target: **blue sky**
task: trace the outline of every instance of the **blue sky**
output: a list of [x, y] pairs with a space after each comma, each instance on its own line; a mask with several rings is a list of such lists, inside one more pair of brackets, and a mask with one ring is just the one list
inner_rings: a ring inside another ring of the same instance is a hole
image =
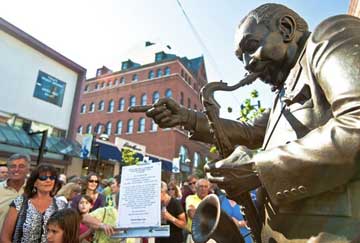
[[[289, 0], [285, 1], [235, 0], [179, 0], [201, 40], [196, 38], [184, 16], [177, 0], [104, 0], [100, 1], [90, 0], [34, 0], [30, 1], [22, 0], [0, 0], [0, 16], [87, 69], [87, 78], [94, 77], [96, 68], [105, 65], [115, 71], [120, 69], [121, 62], [131, 57], [139, 56], [144, 50], [145, 40], [172, 46], [171, 52], [180, 56], [187, 56], [191, 58], [204, 55], [209, 82], [221, 80], [233, 85], [244, 76], [244, 70], [242, 64], [234, 57], [234, 35], [236, 26], [244, 15], [261, 4], [269, 2], [282, 3], [295, 10], [308, 21], [311, 30], [325, 18], [333, 15], [347, 13], [350, 0]], [[272, 96], [268, 87], [257, 81], [252, 85], [232, 93], [219, 93], [215, 95], [222, 107], [221, 116], [235, 120], [239, 115], [239, 108], [244, 99], [248, 97], [251, 90], [258, 89], [263, 106], [271, 107]], [[234, 109], [232, 113], [226, 112], [228, 105]]]

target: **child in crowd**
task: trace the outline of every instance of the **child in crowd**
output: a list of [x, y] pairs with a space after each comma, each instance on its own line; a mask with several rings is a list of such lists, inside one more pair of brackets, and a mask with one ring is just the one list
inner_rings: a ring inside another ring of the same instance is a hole
[[[78, 212], [81, 217], [82, 217], [87, 214], [88, 214], [92, 206], [92, 200], [90, 196], [86, 195], [81, 195], [80, 202], [79, 200], [78, 207]], [[92, 240], [93, 230], [92, 230], [86, 225], [82, 223], [79, 224], [80, 230], [80, 240], [82, 243], [91, 242]]]
[[50, 243], [79, 243], [79, 228], [80, 218], [77, 212], [73, 209], [69, 208], [65, 208], [55, 212], [50, 217], [47, 223], [47, 242]]

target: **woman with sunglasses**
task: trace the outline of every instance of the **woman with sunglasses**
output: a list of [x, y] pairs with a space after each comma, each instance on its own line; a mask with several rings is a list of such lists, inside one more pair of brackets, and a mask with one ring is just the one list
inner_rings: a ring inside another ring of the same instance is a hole
[[47, 222], [50, 216], [55, 212], [66, 207], [65, 202], [54, 197], [59, 182], [57, 170], [51, 165], [42, 164], [32, 171], [26, 183], [23, 195], [19, 196], [10, 204], [10, 208], [4, 223], [0, 240], [3, 243], [9, 243], [13, 242], [20, 243], [47, 243]]
[[[90, 211], [94, 211], [98, 208], [106, 206], [105, 205], [106, 199], [105, 201], [105, 196], [97, 192], [97, 189], [99, 185], [99, 178], [96, 173], [90, 172], [92, 173], [89, 173], [86, 179], [85, 184], [82, 189], [83, 189], [82, 195], [83, 194], [88, 195], [92, 200], [93, 201], [92, 206]], [[73, 198], [72, 202], [71, 207], [75, 209], [78, 207], [78, 204], [81, 198], [81, 195], [79, 195]]]
[[179, 200], [177, 201], [181, 201], [182, 196], [180, 191], [175, 182], [173, 181], [172, 181], [168, 183], [168, 194], [173, 198]]

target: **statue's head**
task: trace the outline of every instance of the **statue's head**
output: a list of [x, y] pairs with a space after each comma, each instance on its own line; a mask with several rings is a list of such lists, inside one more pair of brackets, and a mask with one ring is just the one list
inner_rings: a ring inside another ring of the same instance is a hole
[[237, 29], [235, 39], [235, 51], [236, 55], [244, 64], [246, 70], [252, 73], [260, 73], [259, 77], [263, 82], [268, 83], [275, 88], [281, 87], [291, 69], [294, 65], [301, 49], [302, 37], [308, 33], [308, 26], [305, 20], [292, 10], [280, 4], [264, 4], [253, 10], [242, 19]]

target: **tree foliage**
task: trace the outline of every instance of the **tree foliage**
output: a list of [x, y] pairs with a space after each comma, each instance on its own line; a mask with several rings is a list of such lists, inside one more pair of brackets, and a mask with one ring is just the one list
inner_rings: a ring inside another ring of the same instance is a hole
[[131, 165], [135, 165], [139, 163], [139, 158], [135, 156], [137, 152], [131, 149], [126, 147], [123, 147], [122, 150], [122, 160], [126, 166]]

